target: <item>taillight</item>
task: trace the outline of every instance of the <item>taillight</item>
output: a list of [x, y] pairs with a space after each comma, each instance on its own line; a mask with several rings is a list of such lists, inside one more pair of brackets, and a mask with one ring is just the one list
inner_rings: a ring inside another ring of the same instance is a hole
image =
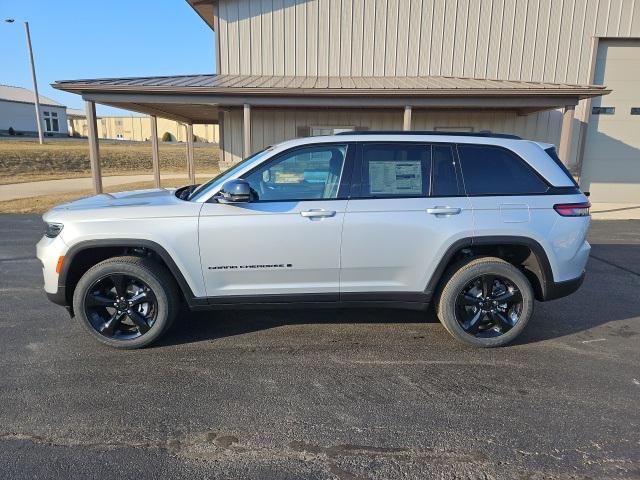
[[559, 204], [554, 205], [554, 209], [559, 215], [567, 217], [572, 217], [589, 216], [589, 210], [591, 205], [588, 201], [583, 203], [579, 203]]

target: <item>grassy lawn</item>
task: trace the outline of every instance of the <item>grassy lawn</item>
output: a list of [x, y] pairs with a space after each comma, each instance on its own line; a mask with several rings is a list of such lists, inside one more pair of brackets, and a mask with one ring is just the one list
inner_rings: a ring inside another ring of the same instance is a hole
[[[0, 184], [90, 176], [89, 151], [87, 140], [63, 140], [47, 139], [45, 145], [39, 145], [35, 140], [8, 140], [0, 141]], [[100, 141], [101, 168], [104, 175], [150, 174], [152, 171], [150, 143], [134, 143], [110, 141]], [[186, 173], [186, 145], [160, 142], [160, 160], [162, 173]], [[218, 172], [218, 146], [195, 146], [194, 151], [197, 173], [210, 175]]]
[[[41, 214], [59, 204], [85, 197], [94, 195], [93, 189], [72, 193], [52, 195], [6, 201], [0, 202], [0, 213], [30, 213]], [[140, 182], [113, 186], [104, 188], [105, 193], [109, 193], [121, 191], [128, 191], [154, 188], [153, 182]], [[166, 188], [181, 186], [185, 184], [185, 180], [173, 179], [162, 179], [162, 186]], [[210, 178], [208, 177], [198, 177], [197, 181], [202, 182]]]

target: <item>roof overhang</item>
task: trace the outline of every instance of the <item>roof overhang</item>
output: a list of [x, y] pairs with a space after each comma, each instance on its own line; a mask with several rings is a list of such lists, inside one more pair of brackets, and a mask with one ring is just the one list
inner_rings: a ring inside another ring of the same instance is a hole
[[515, 110], [521, 115], [576, 104], [583, 99], [607, 94], [611, 91], [602, 86], [558, 84], [496, 80], [430, 77], [278, 77], [215, 75], [194, 75], [177, 77], [156, 77], [62, 81], [53, 84], [54, 88], [82, 95], [84, 99], [125, 109], [191, 123], [216, 123], [219, 109], [226, 109], [249, 104], [256, 107], [305, 108], [401, 108], [409, 104], [413, 108], [474, 110], [478, 109]]
[[218, 0], [186, 0], [187, 2], [204, 21], [209, 25], [212, 30], [215, 30], [214, 4], [216, 4]]

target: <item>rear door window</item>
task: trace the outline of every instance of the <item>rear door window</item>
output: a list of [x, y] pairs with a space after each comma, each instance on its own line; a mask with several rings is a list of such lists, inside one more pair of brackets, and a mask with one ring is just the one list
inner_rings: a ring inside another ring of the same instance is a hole
[[427, 196], [430, 188], [430, 170], [431, 150], [429, 145], [394, 143], [385, 144], [380, 143], [364, 144], [362, 148], [362, 168], [361, 172], [362, 182], [361, 197], [369, 198], [390, 197], [418, 197]]
[[465, 187], [468, 195], [517, 195], [540, 194], [548, 191], [548, 185], [517, 155], [504, 148], [485, 145], [461, 145], [457, 146]]

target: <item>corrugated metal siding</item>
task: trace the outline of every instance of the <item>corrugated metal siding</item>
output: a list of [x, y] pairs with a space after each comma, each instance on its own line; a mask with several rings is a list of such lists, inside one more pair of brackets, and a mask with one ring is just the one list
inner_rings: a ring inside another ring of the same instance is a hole
[[[253, 75], [390, 76], [440, 75], [566, 83], [588, 83], [592, 36], [623, 37], [640, 36], [640, 0], [283, 0], [220, 0], [221, 73]], [[561, 113], [554, 111], [504, 121], [505, 126], [513, 125], [514, 133], [556, 143], [561, 123]], [[582, 103], [575, 112], [578, 119], [582, 114]], [[580, 130], [574, 127], [574, 144]], [[423, 115], [415, 111], [414, 119]], [[252, 20], [246, 20], [247, 11]]]
[[587, 83], [590, 40], [593, 35], [622, 37], [640, 34], [640, 2], [633, 0], [302, 0], [220, 0], [220, 25], [218, 34], [222, 55], [222, 73], [254, 75], [296, 75], [367, 76], [426, 75], [465, 76], [557, 82]]

